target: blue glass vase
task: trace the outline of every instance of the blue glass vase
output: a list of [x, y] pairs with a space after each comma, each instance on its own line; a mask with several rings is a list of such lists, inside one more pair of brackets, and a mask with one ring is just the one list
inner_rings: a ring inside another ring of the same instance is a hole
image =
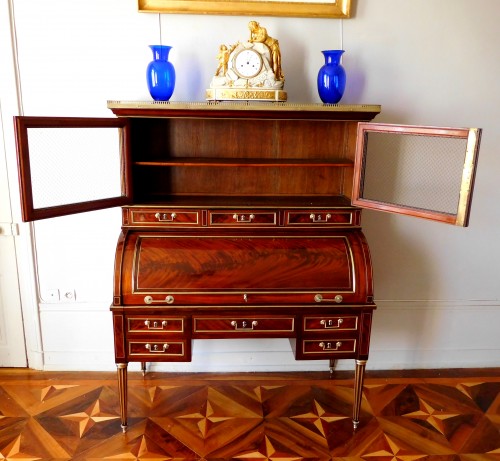
[[149, 63], [147, 67], [147, 83], [150, 94], [155, 101], [168, 101], [173, 93], [175, 85], [175, 70], [173, 64], [168, 61], [168, 56], [172, 47], [165, 45], [149, 45], [153, 53], [154, 60]]
[[323, 103], [332, 104], [338, 103], [341, 99], [344, 93], [346, 82], [346, 71], [340, 63], [341, 57], [345, 50], [326, 50], [322, 52], [325, 59], [325, 64], [319, 69], [317, 83], [319, 96]]

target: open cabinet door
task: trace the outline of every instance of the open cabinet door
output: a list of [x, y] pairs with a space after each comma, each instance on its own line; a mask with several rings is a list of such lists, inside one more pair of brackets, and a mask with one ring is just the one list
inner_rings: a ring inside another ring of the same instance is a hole
[[49, 117], [14, 117], [16, 135], [19, 179], [23, 222], [119, 206], [130, 203], [132, 193], [130, 183], [130, 148], [129, 121], [124, 118], [71, 118]]
[[358, 126], [352, 204], [360, 207], [420, 217], [467, 227], [481, 131], [476, 128], [445, 128], [369, 123], [360, 123]]

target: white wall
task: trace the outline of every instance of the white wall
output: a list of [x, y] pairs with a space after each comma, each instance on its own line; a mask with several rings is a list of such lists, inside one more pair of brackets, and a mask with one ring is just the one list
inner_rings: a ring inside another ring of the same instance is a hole
[[[230, 44], [247, 37], [247, 23], [257, 18], [280, 43], [289, 102], [319, 102], [315, 80], [323, 61], [321, 49], [345, 47], [344, 63], [349, 78], [343, 103], [367, 103], [383, 105], [377, 121], [446, 126], [477, 126], [484, 129], [469, 229], [392, 215], [364, 211], [363, 222], [374, 260], [377, 303], [369, 369], [500, 366], [500, 337], [496, 327], [500, 322], [500, 241], [497, 237], [500, 226], [500, 189], [498, 185], [500, 158], [493, 146], [500, 145], [499, 122], [500, 37], [497, 31], [500, 3], [496, 0], [479, 0], [473, 3], [463, 0], [354, 0], [354, 17], [350, 20], [161, 15], [163, 42], [173, 46], [170, 58], [177, 71], [177, 83], [172, 101], [201, 101], [217, 64], [215, 57], [220, 43]], [[132, 100], [149, 99], [145, 81], [145, 68], [151, 57], [148, 45], [159, 42], [159, 15], [137, 13], [135, 0], [13, 0], [24, 115], [93, 116], [113, 116], [106, 106], [107, 99]], [[76, 301], [54, 303], [40, 301], [39, 308], [44, 369], [114, 369], [110, 307], [112, 288], [113, 253], [120, 226], [120, 212], [116, 209], [38, 222], [34, 226], [40, 292], [43, 298], [54, 289], [76, 292]], [[195, 341], [193, 362], [160, 368], [192, 371], [325, 369], [327, 362], [295, 362], [287, 340]], [[351, 368], [352, 364], [341, 364], [338, 368]]]

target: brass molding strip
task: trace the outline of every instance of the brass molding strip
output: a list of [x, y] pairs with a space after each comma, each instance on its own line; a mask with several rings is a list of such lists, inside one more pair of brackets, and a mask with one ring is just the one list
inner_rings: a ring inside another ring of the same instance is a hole
[[107, 108], [112, 109], [147, 109], [156, 110], [160, 109], [169, 110], [231, 110], [238, 111], [245, 110], [249, 111], [256, 110], [260, 111], [264, 110], [269, 111], [310, 111], [333, 112], [381, 112], [381, 106], [368, 104], [336, 104], [306, 103], [273, 102], [237, 101], [183, 102], [159, 101], [123, 101], [109, 100], [107, 103]]

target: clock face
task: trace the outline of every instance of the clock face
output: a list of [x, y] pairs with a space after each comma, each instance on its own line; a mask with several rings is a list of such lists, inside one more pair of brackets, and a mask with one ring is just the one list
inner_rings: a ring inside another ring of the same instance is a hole
[[259, 74], [262, 68], [263, 63], [262, 58], [260, 54], [254, 50], [250, 49], [243, 49], [234, 57], [233, 66], [234, 71], [242, 78], [250, 78], [254, 77]]

